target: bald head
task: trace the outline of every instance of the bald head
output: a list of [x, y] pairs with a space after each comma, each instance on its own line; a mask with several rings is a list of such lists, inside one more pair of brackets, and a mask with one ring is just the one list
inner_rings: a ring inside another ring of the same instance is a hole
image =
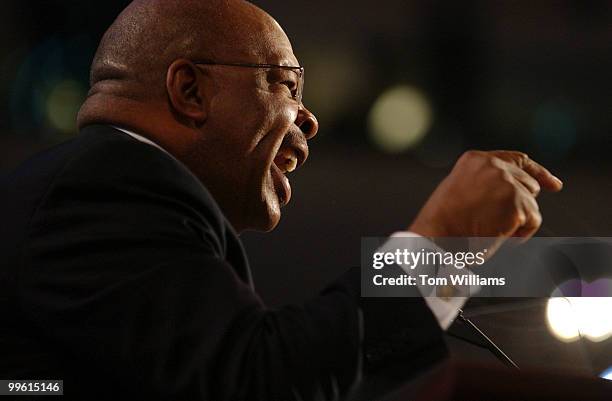
[[93, 61], [90, 75], [92, 91], [112, 89], [122, 95], [136, 98], [163, 95], [166, 70], [171, 63], [178, 58], [232, 61], [249, 60], [266, 53], [264, 41], [255, 40], [257, 36], [280, 28], [272, 18], [262, 10], [244, 0], [136, 0], [131, 3], [118, 17], [104, 35]]

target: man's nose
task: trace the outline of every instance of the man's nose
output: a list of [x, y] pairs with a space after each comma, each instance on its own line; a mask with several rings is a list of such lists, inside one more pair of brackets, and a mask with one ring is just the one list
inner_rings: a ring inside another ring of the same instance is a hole
[[313, 138], [317, 134], [319, 126], [318, 122], [314, 114], [309, 111], [302, 103], [298, 110], [297, 118], [295, 123], [300, 129], [304, 134], [307, 140]]

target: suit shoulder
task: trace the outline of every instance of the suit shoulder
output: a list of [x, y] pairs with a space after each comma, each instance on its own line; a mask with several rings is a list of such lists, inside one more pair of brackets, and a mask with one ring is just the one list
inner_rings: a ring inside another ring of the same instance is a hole
[[161, 150], [149, 144], [143, 143], [110, 126], [95, 125], [84, 128], [78, 136], [72, 140], [50, 149], [34, 157], [15, 172], [13, 179], [23, 188], [15, 198], [22, 199], [29, 196], [33, 198], [32, 207], [40, 211], [52, 212], [66, 202], [71, 204], [85, 200], [102, 204], [109, 199], [139, 199], [160, 202], [197, 213], [199, 219], [204, 220], [220, 237], [224, 237], [226, 221], [218, 205], [209, 192], [183, 164]]
[[60, 180], [103, 183], [107, 185], [126, 188], [143, 189], [170, 196], [189, 196], [221, 216], [220, 209], [210, 193], [200, 181], [182, 163], [163, 151], [151, 145], [139, 141], [122, 132], [118, 131], [111, 127], [91, 126], [82, 131], [84, 136], [98, 134], [102, 132], [109, 134], [105, 140], [96, 142], [74, 156], [61, 175]]
[[91, 126], [84, 129], [80, 135], [87, 144], [74, 152], [62, 175], [73, 178], [86, 177], [91, 180], [113, 180], [117, 181], [133, 179], [140, 179], [144, 181], [163, 181], [171, 179], [177, 186], [201, 186], [185, 167], [166, 153], [149, 144], [143, 143], [122, 132], [110, 127]]

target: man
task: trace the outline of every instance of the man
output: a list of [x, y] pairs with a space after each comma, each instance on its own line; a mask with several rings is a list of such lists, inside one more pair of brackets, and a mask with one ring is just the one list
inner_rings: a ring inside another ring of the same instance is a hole
[[[220, 400], [272, 400], [333, 398], [347, 394], [363, 374], [381, 367], [418, 368], [418, 355], [443, 349], [441, 335], [464, 300], [446, 302], [435, 298], [391, 301], [360, 299], [359, 270], [353, 269], [305, 305], [269, 310], [254, 291], [246, 258], [237, 234], [247, 229], [272, 230], [292, 194], [287, 174], [303, 164], [309, 154], [307, 141], [317, 134], [317, 120], [301, 101], [304, 74], [282, 29], [269, 15], [245, 1], [136, 0], [126, 8], [104, 35], [91, 67], [91, 90], [78, 115], [79, 137], [40, 154], [20, 167], [2, 182], [2, 258], [1, 281], [3, 328], [0, 337], [2, 378], [63, 378], [66, 395], [75, 399]], [[458, 236], [531, 237], [542, 221], [535, 198], [541, 187], [559, 191], [562, 183], [542, 167], [518, 152], [470, 152], [464, 155], [408, 228], [413, 234], [431, 237]]]

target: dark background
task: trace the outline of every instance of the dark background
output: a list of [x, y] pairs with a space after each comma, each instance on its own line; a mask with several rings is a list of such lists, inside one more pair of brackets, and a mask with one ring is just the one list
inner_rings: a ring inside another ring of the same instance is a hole
[[[293, 41], [295, 53], [306, 70], [305, 104], [318, 116], [321, 125], [318, 136], [311, 142], [311, 157], [305, 165], [290, 176], [295, 194], [278, 228], [270, 234], [246, 233], [243, 237], [251, 260], [258, 291], [272, 305], [302, 301], [350, 266], [359, 264], [360, 237], [381, 236], [406, 228], [441, 178], [445, 176], [460, 153], [469, 148], [491, 149], [500, 148], [521, 149], [546, 165], [566, 182], [563, 193], [541, 196], [544, 224], [540, 236], [603, 236], [612, 234], [610, 162], [612, 123], [612, 51], [612, 12], [609, 1], [436, 1], [265, 1], [255, 2], [276, 17]], [[34, 152], [75, 135], [74, 116], [87, 90], [88, 67], [102, 33], [127, 2], [39, 1], [3, 1], [0, 17], [0, 172], [7, 171]], [[474, 318], [520, 365], [539, 365], [598, 374], [612, 363], [612, 339], [597, 343], [584, 340], [564, 344], [550, 334], [545, 321], [545, 301], [498, 303], [471, 300], [469, 309]], [[401, 149], [377, 146], [369, 114], [380, 95], [399, 85], [416, 93], [430, 115], [421, 139]], [[486, 358], [485, 354], [455, 342], [452, 349], [463, 357]]]

